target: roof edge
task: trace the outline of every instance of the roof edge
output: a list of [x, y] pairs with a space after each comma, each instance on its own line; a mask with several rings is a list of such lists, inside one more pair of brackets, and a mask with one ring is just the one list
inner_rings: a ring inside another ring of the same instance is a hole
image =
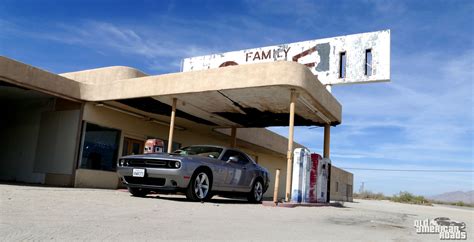
[[83, 83], [94, 84], [105, 84], [116, 81], [125, 79], [129, 79], [142, 77], [149, 76], [149, 75], [135, 68], [130, 67], [126, 66], [108, 66], [110, 67], [105, 67], [86, 70], [72, 72], [62, 73], [58, 75], [69, 78]]

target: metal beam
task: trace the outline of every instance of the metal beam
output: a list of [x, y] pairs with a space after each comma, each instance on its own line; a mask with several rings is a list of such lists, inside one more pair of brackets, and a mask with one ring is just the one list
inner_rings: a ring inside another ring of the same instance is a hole
[[177, 98], [173, 98], [172, 108], [170, 124], [169, 135], [168, 142], [167, 153], [171, 153], [172, 152], [173, 138], [174, 132], [175, 116], [176, 112]]
[[287, 166], [286, 187], [286, 191], [285, 202], [289, 202], [291, 198], [292, 166], [293, 145], [294, 133], [294, 122], [295, 106], [297, 98], [297, 94], [295, 90], [291, 90], [290, 103], [289, 125], [288, 149], [287, 152]]

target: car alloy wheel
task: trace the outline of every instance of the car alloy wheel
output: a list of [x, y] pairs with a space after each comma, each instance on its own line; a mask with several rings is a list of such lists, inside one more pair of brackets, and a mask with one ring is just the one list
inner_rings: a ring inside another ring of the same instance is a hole
[[202, 200], [202, 199], [206, 198], [207, 195], [209, 191], [209, 179], [206, 173], [202, 172], [197, 175], [197, 176], [194, 183], [194, 191], [197, 198]]
[[263, 194], [263, 187], [260, 181], [257, 181], [254, 186], [254, 197], [255, 201], [259, 202], [260, 201], [262, 200]]

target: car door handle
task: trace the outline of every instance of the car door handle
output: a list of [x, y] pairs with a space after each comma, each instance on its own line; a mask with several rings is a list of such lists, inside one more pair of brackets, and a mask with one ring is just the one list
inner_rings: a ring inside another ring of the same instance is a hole
[[241, 168], [245, 170], [248, 168], [246, 167]]

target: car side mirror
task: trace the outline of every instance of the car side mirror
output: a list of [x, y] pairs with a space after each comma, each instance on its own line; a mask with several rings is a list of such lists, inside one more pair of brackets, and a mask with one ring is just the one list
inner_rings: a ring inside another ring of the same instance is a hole
[[231, 158], [230, 156], [227, 162], [227, 163], [232, 162], [236, 163], [237, 161], [238, 163], [238, 157], [234, 156], [231, 156]]

